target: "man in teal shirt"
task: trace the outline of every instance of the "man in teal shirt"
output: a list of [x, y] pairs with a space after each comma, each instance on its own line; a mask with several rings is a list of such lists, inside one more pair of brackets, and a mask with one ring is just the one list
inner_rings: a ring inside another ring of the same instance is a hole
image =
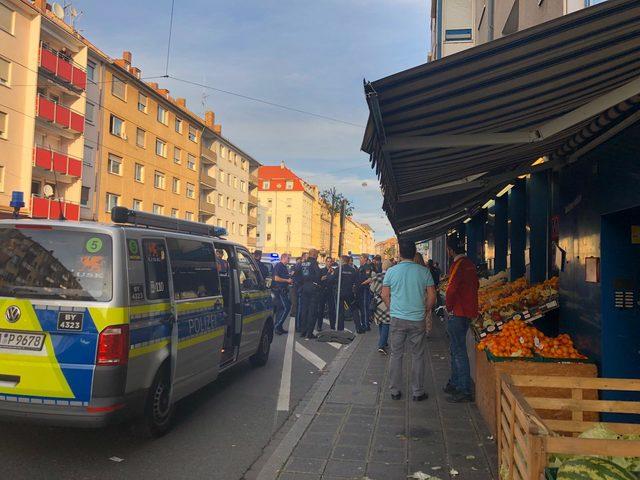
[[399, 246], [401, 261], [389, 269], [384, 277], [381, 297], [390, 310], [391, 321], [390, 332], [391, 357], [390, 362], [390, 385], [391, 397], [396, 400], [401, 399], [403, 353], [407, 343], [411, 346], [412, 362], [411, 382], [413, 401], [425, 400], [428, 396], [424, 389], [425, 354], [426, 344], [426, 329], [430, 319], [431, 311], [436, 299], [434, 282], [430, 270], [412, 261], [417, 251], [414, 242], [400, 241]]

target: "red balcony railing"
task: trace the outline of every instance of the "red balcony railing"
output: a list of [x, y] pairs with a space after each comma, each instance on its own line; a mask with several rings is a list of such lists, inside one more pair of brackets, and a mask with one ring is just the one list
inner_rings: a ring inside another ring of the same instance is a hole
[[48, 149], [36, 146], [34, 150], [34, 158], [33, 165], [49, 171], [54, 171], [61, 174], [81, 178], [82, 174], [82, 160], [65, 154]]
[[42, 45], [40, 49], [40, 67], [64, 83], [69, 85], [74, 89], [84, 91], [86, 88], [86, 81], [87, 79], [86, 72], [83, 68], [69, 60], [59, 52]]
[[55, 200], [34, 196], [31, 197], [31, 217], [36, 218], [53, 219], [55, 220], [63, 218], [77, 221], [80, 217], [80, 205], [76, 203], [68, 202], [61, 200], [53, 199]]
[[84, 133], [84, 116], [77, 112], [69, 108], [52, 101], [41, 95], [38, 95], [36, 108], [38, 117], [55, 124], [63, 128], [79, 133]]

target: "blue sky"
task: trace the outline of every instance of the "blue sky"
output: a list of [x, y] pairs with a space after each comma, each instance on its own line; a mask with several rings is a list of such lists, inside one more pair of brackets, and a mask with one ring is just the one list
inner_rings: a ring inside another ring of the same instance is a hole
[[[175, 76], [362, 125], [366, 124], [367, 112], [362, 83], [363, 79], [374, 80], [425, 62], [428, 50], [429, 26], [429, 0], [234, 0], [230, 1], [176, 0], [169, 73]], [[223, 134], [263, 164], [276, 164], [283, 161], [299, 175], [322, 188], [334, 185], [355, 204], [355, 218], [372, 226], [379, 241], [393, 234], [381, 208], [382, 200], [377, 179], [370, 168], [367, 155], [360, 151], [363, 129], [299, 114], [162, 78], [159, 83], [175, 97], [186, 97], [188, 106], [197, 113], [203, 113], [203, 93], [207, 93], [206, 108], [216, 111], [216, 123], [221, 123]], [[74, 0], [74, 7], [84, 12], [76, 24], [82, 33], [112, 57], [119, 57], [124, 49], [133, 52], [133, 64], [142, 69], [143, 77], [164, 74], [171, 0], [112, 0], [105, 2], [94, 0]]]

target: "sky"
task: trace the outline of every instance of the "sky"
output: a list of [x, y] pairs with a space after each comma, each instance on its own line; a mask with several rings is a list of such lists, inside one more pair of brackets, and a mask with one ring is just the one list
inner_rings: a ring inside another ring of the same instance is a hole
[[[225, 136], [262, 164], [278, 164], [282, 161], [302, 178], [323, 188], [334, 186], [355, 204], [355, 220], [372, 225], [377, 241], [393, 236], [393, 232], [381, 208], [382, 198], [378, 181], [366, 155], [360, 148], [368, 113], [363, 91], [363, 79], [372, 81], [425, 62], [429, 46], [429, 0], [175, 0], [173, 25], [168, 71], [172, 76], [357, 124], [348, 125], [281, 109], [169, 79], [155, 80], [174, 97], [186, 97], [188, 108], [201, 115], [205, 109], [213, 110]], [[83, 12], [75, 24], [83, 35], [112, 57], [119, 58], [123, 49], [133, 52], [133, 66], [141, 67], [143, 77], [163, 75], [166, 69], [171, 0], [73, 0], [73, 6]]]

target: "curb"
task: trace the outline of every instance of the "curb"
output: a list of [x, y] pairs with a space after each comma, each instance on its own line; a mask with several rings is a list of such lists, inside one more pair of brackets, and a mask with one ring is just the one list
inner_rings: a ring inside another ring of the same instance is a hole
[[257, 480], [273, 480], [277, 477], [308, 427], [313, 420], [341, 372], [361, 341], [362, 336], [358, 335], [348, 346], [342, 349], [327, 368], [327, 373], [313, 385], [314, 391], [312, 397], [302, 411], [291, 428], [277, 446], [255, 478]]

